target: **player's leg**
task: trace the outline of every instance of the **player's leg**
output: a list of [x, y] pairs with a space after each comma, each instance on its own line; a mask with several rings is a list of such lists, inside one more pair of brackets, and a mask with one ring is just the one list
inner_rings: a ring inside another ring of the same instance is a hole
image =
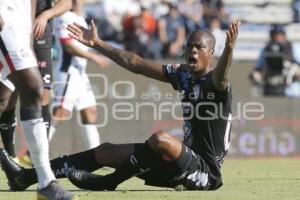
[[17, 124], [17, 120], [15, 114], [15, 107], [18, 96], [17, 93], [13, 93], [12, 97], [10, 99], [7, 109], [1, 114], [0, 121], [0, 129], [2, 141], [5, 148], [8, 152], [10, 156], [15, 157], [16, 157], [15, 148], [14, 146], [15, 142], [15, 132]]
[[97, 120], [97, 111], [96, 106], [93, 106], [85, 108], [81, 110], [80, 109], [81, 121], [81, 130], [80, 132], [86, 149], [91, 149], [96, 147], [100, 145], [100, 139], [96, 124]]
[[[123, 162], [134, 152], [138, 151], [143, 144], [118, 144], [104, 143], [93, 149], [70, 155], [65, 155], [54, 159], [50, 161], [51, 166], [52, 170], [57, 178], [65, 178], [68, 172], [73, 169], [86, 170], [84, 171], [92, 172], [104, 166], [112, 167], [114, 168], [119, 165]], [[27, 169], [23, 168], [13, 161], [6, 151], [0, 148], [0, 160], [4, 169], [5, 173], [10, 175], [10, 182], [11, 190], [16, 191], [23, 191], [31, 185], [38, 182], [37, 175], [34, 169]]]
[[68, 173], [68, 177], [71, 182], [79, 188], [98, 191], [101, 190], [114, 190], [118, 184], [135, 175], [145, 180], [145, 184], [156, 186], [173, 188], [179, 185], [184, 185], [182, 186], [189, 190], [215, 190], [222, 186], [222, 180], [219, 166], [212, 156], [206, 159], [210, 159], [210, 165], [200, 156], [194, 153], [191, 149], [184, 145], [178, 140], [165, 132], [159, 132], [150, 137], [149, 139], [145, 144], [141, 146], [120, 164], [117, 165], [115, 172], [106, 176], [102, 176], [89, 173], [85, 171], [77, 170], [72, 170]]
[[[38, 198], [44, 199], [45, 195], [44, 193], [48, 194], [45, 196], [57, 195], [64, 196], [64, 199], [73, 199], [74, 195], [62, 189], [55, 181], [55, 177], [51, 169], [49, 161], [49, 148], [46, 127], [43, 122], [42, 113], [41, 106], [42, 108], [42, 96], [43, 86], [40, 74], [37, 68], [28, 68], [23, 70], [17, 71], [10, 75], [11, 80], [15, 83], [16, 89], [20, 96], [20, 116], [32, 161], [34, 166], [35, 171], [37, 175], [39, 188], [38, 194]], [[46, 193], [48, 192], [52, 194]]]
[[[37, 58], [38, 64], [39, 69], [43, 80], [44, 86], [44, 88], [42, 100], [42, 112], [43, 118], [47, 128], [47, 134], [49, 134], [49, 130], [51, 123], [51, 115], [49, 109], [49, 104], [50, 92], [52, 80], [52, 56], [51, 51], [52, 41], [51, 39], [47, 39], [47, 37], [52, 38], [52, 33], [49, 34], [45, 33], [44, 37], [37, 40], [35, 40], [34, 46], [34, 50]], [[50, 32], [49, 28], [45, 30]]]
[[[97, 176], [80, 171], [72, 170], [68, 175], [69, 180], [75, 185], [83, 189], [98, 190], [111, 190], [116, 189], [117, 185], [130, 178], [147, 170], [155, 167], [158, 163], [162, 162], [166, 162], [173, 163], [178, 166], [178, 170], [184, 166], [187, 161], [187, 157], [183, 156], [182, 147], [182, 143], [176, 138], [166, 132], [160, 131], [153, 134], [144, 144], [136, 146], [133, 152], [121, 163], [117, 166], [115, 171], [111, 174], [104, 176]], [[100, 157], [99, 161], [100, 163], [102, 159]], [[101, 156], [98, 152], [97, 155]]]
[[[46, 32], [43, 37], [37, 40], [34, 40], [34, 49], [38, 64], [38, 67], [41, 74], [44, 85], [43, 95], [42, 100], [42, 114], [43, 120], [46, 126], [48, 138], [49, 138], [49, 133], [51, 122], [51, 116], [49, 110], [49, 99], [52, 80], [52, 65], [51, 50], [52, 40], [47, 38], [47, 37], [51, 37], [52, 39], [52, 34], [50, 28], [46, 28]], [[29, 167], [33, 165], [32, 164], [28, 150], [26, 153], [22, 155], [19, 159], [20, 163], [23, 166]]]
[[14, 85], [7, 79], [0, 82], [0, 105], [1, 113], [2, 113], [0, 117], [0, 131], [3, 144], [8, 153], [11, 157], [16, 157], [16, 155], [14, 145], [15, 132], [16, 124], [15, 109], [17, 98], [18, 97], [16, 92], [13, 92], [15, 88], [14, 89]]
[[51, 141], [56, 132], [56, 126], [61, 122], [66, 120], [70, 118], [73, 112], [66, 109], [61, 106], [54, 106], [52, 110], [52, 122], [50, 128], [48, 137], [49, 141]]
[[[16, 91], [19, 95], [20, 99], [20, 118], [31, 156], [37, 175], [38, 175], [39, 189], [37, 194], [39, 200], [43, 192], [44, 195], [46, 187], [48, 196], [52, 196], [56, 200], [54, 196], [58, 195], [64, 199], [73, 199], [74, 195], [57, 186], [54, 175], [51, 170], [49, 161], [48, 142], [45, 124], [43, 123], [42, 112], [42, 100], [43, 84], [39, 70], [38, 72], [36, 60], [30, 47], [31, 23], [31, 14], [30, 10], [31, 6], [30, 1], [25, 1], [23, 6], [19, 4], [12, 3], [11, 5], [7, 6], [1, 4], [0, 10], [6, 24], [2, 32], [0, 32], [0, 43], [1, 51], [4, 56], [6, 63], [6, 67], [2, 68], [1, 73], [10, 79], [16, 87]], [[9, 180], [10, 175], [6, 174]], [[46, 197], [42, 199], [48, 199]]]
[[16, 93], [15, 91], [15, 87], [11, 81], [7, 79], [0, 81], [0, 95], [2, 98], [1, 102], [2, 108], [1, 107], [2, 110], [5, 106], [5, 111], [1, 112], [2, 113], [0, 119], [0, 131], [3, 144], [9, 155], [12, 157], [19, 163], [23, 166], [28, 167], [32, 167], [32, 163], [28, 152], [26, 153], [22, 156], [18, 158], [16, 156], [14, 144], [15, 140], [15, 131], [17, 123], [16, 117], [15, 114], [15, 110], [18, 97], [17, 91]]
[[85, 144], [85, 149], [90, 149], [96, 147], [101, 144], [100, 143], [100, 139], [98, 130], [96, 125], [97, 121], [97, 115], [96, 100], [93, 92], [87, 75], [85, 74], [80, 75], [82, 76], [78, 76], [78, 82], [80, 82], [81, 88], [81, 95], [78, 95], [78, 97], [76, 103], [76, 108], [80, 111], [81, 119], [81, 132], [82, 138]]
[[6, 62], [6, 67], [2, 69], [2, 74], [9, 74], [8, 78], [12, 81], [16, 88], [16, 92], [20, 95], [20, 118], [30, 151], [39, 179], [39, 188], [43, 188], [50, 184], [55, 178], [50, 168], [48, 150], [48, 143], [47, 136], [45, 137], [46, 131], [41, 114], [41, 96], [43, 89], [43, 84], [39, 72], [37, 68], [37, 64], [30, 46], [30, 27], [27, 25], [30, 24], [30, 16], [29, 15], [27, 21], [20, 17], [20, 13], [17, 13], [19, 8], [16, 4], [11, 11], [9, 8], [0, 7], [3, 9], [5, 21], [9, 24], [0, 34], [1, 51]]
[[39, 177], [39, 188], [43, 188], [50, 184], [55, 178], [51, 170], [49, 162], [48, 141], [47, 137], [45, 124], [43, 123], [42, 112], [42, 98], [43, 84], [39, 72], [37, 68], [28, 68], [23, 70], [17, 71], [10, 75], [10, 78], [13, 82], [20, 97], [20, 119], [23, 126], [24, 131], [33, 163]]
[[180, 158], [182, 147], [182, 143], [176, 138], [166, 132], [160, 131], [153, 134], [145, 143], [141, 148], [141, 149], [129, 156], [128, 159], [124, 161], [121, 165], [116, 168], [115, 172], [109, 175], [109, 180], [110, 178], [112, 184], [116, 186], [131, 177], [136, 175], [142, 171], [140, 170], [146, 170], [147, 168], [151, 168], [155, 166], [156, 162], [162, 159], [169, 162], [176, 162], [180, 165], [185, 162], [185, 158]]
[[[1, 114], [6, 110], [9, 103], [9, 102], [14, 90], [15, 89], [13, 84], [8, 79], [2, 80], [1, 78], [0, 83], [0, 112]], [[1, 61], [0, 63], [1, 65]]]
[[72, 117], [72, 111], [74, 106], [74, 102], [75, 100], [71, 92], [70, 85], [71, 87], [70, 81], [73, 80], [73, 75], [65, 72], [61, 72], [60, 70], [55, 70], [54, 74], [53, 85], [53, 92], [54, 96], [51, 97], [53, 98], [52, 105], [52, 121], [49, 132], [49, 141], [51, 141], [56, 131], [56, 127], [59, 123], [68, 119]]

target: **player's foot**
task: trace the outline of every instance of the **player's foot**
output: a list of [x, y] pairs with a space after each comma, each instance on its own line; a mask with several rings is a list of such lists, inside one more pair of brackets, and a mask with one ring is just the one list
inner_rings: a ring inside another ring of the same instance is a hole
[[19, 157], [18, 159], [19, 161], [19, 165], [25, 168], [32, 168], [33, 166], [31, 159], [28, 153], [24, 154], [24, 155]]
[[25, 169], [18, 165], [8, 154], [6, 150], [2, 149], [0, 149], [0, 160], [2, 168], [6, 175], [8, 180], [8, 184], [11, 191], [23, 191], [31, 185], [31, 184], [26, 183], [26, 181], [24, 177], [24, 171]]
[[79, 197], [64, 189], [55, 181], [52, 181], [47, 187], [37, 191], [37, 200], [79, 200]]
[[92, 173], [81, 170], [80, 170], [73, 169], [68, 172], [67, 177], [74, 185], [81, 189], [96, 191], [101, 191], [106, 190], [110, 191], [115, 190], [115, 189], [117, 186], [112, 184], [111, 180], [109, 180], [108, 176], [104, 176], [93, 174]]

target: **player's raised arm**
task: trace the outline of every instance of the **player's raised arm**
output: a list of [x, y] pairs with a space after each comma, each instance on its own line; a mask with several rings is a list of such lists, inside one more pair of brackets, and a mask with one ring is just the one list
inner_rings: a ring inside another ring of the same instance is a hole
[[238, 34], [238, 30], [241, 23], [240, 21], [234, 21], [230, 24], [228, 32], [227, 30], [227, 36], [225, 44], [225, 47], [216, 67], [213, 72], [213, 82], [215, 86], [218, 90], [223, 91], [228, 87], [229, 79], [229, 70], [231, 63], [232, 59], [233, 51]]
[[33, 32], [33, 36], [36, 38], [41, 38], [44, 34], [45, 30], [48, 20], [53, 19], [53, 18], [62, 14], [71, 9], [72, 5], [72, 0], [57, 0], [53, 7], [44, 11], [38, 15], [34, 21]]
[[0, 30], [1, 32], [4, 25], [4, 21], [0, 13]]
[[96, 50], [109, 58], [115, 62], [122, 67], [132, 72], [139, 74], [158, 80], [166, 82], [167, 80], [165, 76], [164, 76], [162, 64], [157, 63], [152, 61], [146, 60], [137, 55], [133, 53], [115, 48], [98, 38], [97, 33], [97, 29], [92, 19], [91, 25], [91, 29], [87, 29], [76, 23], [68, 25], [68, 29], [71, 33], [70, 36], [75, 39], [84, 44]]

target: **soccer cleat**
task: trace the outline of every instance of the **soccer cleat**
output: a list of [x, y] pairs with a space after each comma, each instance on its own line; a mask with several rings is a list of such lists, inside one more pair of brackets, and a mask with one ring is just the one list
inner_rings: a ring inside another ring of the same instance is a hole
[[81, 170], [80, 170], [73, 169], [68, 172], [67, 177], [70, 181], [70, 182], [76, 186], [81, 189], [87, 190], [98, 191], [104, 191], [102, 190], [113, 191], [117, 186], [118, 185], [113, 185], [111, 180], [109, 180], [108, 176], [103, 176], [94, 174]]
[[55, 181], [53, 181], [45, 188], [41, 189], [37, 191], [37, 200], [79, 200], [79, 197], [64, 189]]
[[24, 177], [24, 171], [25, 169], [18, 165], [8, 154], [6, 150], [2, 149], [0, 149], [0, 160], [2, 168], [6, 175], [8, 180], [9, 189], [12, 191], [23, 191], [28, 188], [31, 184], [27, 183], [26, 184], [26, 179]]

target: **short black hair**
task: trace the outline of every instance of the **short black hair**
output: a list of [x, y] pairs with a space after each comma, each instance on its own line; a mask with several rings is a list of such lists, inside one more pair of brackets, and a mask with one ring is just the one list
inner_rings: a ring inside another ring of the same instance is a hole
[[187, 40], [186, 38], [186, 42], [192, 37], [196, 35], [202, 34], [204, 38], [205, 37], [207, 39], [210, 46], [214, 51], [216, 40], [214, 36], [211, 32], [206, 30], [207, 31], [194, 30], [196, 31], [194, 31], [188, 35]]

